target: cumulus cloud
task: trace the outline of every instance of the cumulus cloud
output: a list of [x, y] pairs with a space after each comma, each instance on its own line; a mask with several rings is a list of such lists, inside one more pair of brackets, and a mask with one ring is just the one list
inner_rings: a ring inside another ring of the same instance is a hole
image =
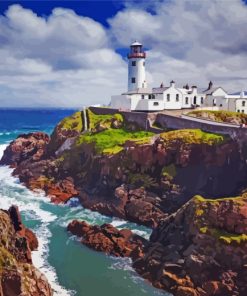
[[175, 0], [173, 1], [153, 2], [152, 11], [143, 10], [136, 5], [132, 5], [128, 2], [125, 10], [118, 12], [114, 18], [108, 20], [110, 24], [114, 42], [120, 46], [127, 46], [130, 39], [139, 39], [149, 48], [147, 65], [152, 75], [151, 82], [168, 81], [173, 79], [182, 84], [188, 82], [205, 86], [208, 80], [213, 79], [216, 84], [221, 84], [230, 91], [236, 89], [246, 89], [247, 45], [247, 33], [246, 29], [247, 21], [247, 7], [241, 0], [231, 1], [227, 0], [197, 1], [185, 1]]
[[120, 55], [111, 47], [107, 31], [101, 24], [90, 18], [77, 15], [71, 10], [56, 7], [47, 18], [38, 16], [33, 12], [18, 5], [12, 5], [0, 19], [0, 106], [16, 106], [20, 107], [33, 106], [80, 107], [90, 104], [103, 103], [108, 103], [112, 93], [118, 93], [125, 89], [127, 72], [125, 63]]
[[38, 16], [32, 11], [24, 8], [19, 5], [11, 5], [4, 15], [0, 16], [0, 106], [31, 106], [80, 107], [84, 105], [102, 103], [109, 103], [111, 94], [117, 94], [126, 90], [127, 84], [127, 60], [117, 53], [119, 48], [127, 48], [132, 40], [139, 39], [147, 48], [148, 57], [147, 61], [148, 79], [150, 86], [158, 86], [162, 80], [167, 85], [172, 78], [180, 85], [187, 83], [200, 86], [206, 86], [209, 80], [213, 80], [217, 85], [221, 85], [229, 91], [247, 89], [246, 59], [247, 47], [247, 6], [240, 0], [233, 1], [229, 0], [193, 1], [165, 0], [152, 2], [140, 1], [134, 2], [126, 1], [126, 7], [108, 20], [109, 27], [105, 27], [91, 18], [78, 15], [72, 10], [61, 8], [54, 9], [49, 16]]

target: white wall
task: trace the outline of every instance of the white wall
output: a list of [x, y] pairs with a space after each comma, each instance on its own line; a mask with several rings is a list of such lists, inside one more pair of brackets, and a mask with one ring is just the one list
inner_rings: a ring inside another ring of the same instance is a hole
[[131, 100], [130, 96], [126, 95], [113, 95], [111, 98], [111, 108], [118, 109], [127, 110], [131, 110]]
[[[145, 79], [146, 81], [145, 74], [145, 58], [131, 58], [129, 59], [128, 68], [128, 91], [134, 90], [138, 88], [142, 88], [145, 87]], [[136, 66], [134, 66], [133, 67], [132, 62], [136, 62]], [[132, 78], [135, 78], [135, 83], [132, 83]]]
[[[164, 105], [164, 109], [171, 109], [169, 110], [176, 109], [180, 109], [182, 108], [183, 94], [176, 88], [172, 86], [171, 86], [163, 92]], [[169, 101], [167, 100], [167, 96], [169, 93], [170, 97]], [[179, 99], [177, 102], [176, 97], [178, 94]]]
[[235, 111], [238, 112], [247, 114], [247, 99], [239, 98], [241, 99], [236, 99]]
[[212, 94], [214, 96], [223, 96], [224, 97], [228, 94], [220, 87], [216, 89]]

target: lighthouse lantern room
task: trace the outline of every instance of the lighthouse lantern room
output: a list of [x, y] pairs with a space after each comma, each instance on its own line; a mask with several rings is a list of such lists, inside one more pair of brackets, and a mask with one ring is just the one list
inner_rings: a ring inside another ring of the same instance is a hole
[[145, 64], [146, 54], [143, 50], [142, 44], [136, 41], [130, 45], [130, 52], [128, 55], [128, 61], [129, 59], [128, 68], [128, 91], [132, 91], [141, 88], [146, 88], [145, 68]]

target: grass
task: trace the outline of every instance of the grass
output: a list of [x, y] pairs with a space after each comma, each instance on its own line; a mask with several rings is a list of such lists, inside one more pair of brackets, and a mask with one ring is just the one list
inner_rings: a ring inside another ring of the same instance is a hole
[[227, 111], [223, 111], [201, 110], [196, 110], [189, 113], [187, 114], [189, 115], [204, 118], [208, 118], [212, 120], [214, 120], [218, 122], [231, 122], [232, 119], [236, 119], [239, 120], [240, 123], [247, 123], [247, 114], [245, 114], [237, 112]]
[[0, 250], [0, 273], [5, 269], [11, 269], [16, 266], [16, 261], [13, 255], [7, 250], [3, 247], [1, 245]]
[[114, 114], [98, 115], [94, 113], [89, 109], [87, 109], [87, 112], [89, 120], [89, 128], [90, 130], [94, 130], [97, 126], [99, 123], [107, 128], [110, 128], [113, 120], [117, 120], [117, 121], [122, 123], [123, 121], [123, 117], [122, 115], [118, 113]]
[[78, 140], [77, 140], [76, 144], [79, 145], [83, 143], [94, 143], [97, 153], [114, 154], [119, 152], [123, 150], [123, 146], [125, 142], [129, 140], [134, 142], [138, 144], [142, 144], [149, 143], [151, 138], [154, 134], [150, 132], [142, 131], [138, 131], [134, 132], [130, 131], [126, 131], [125, 129], [108, 129], [101, 132], [94, 134], [89, 133], [79, 136]]
[[223, 135], [205, 132], [199, 129], [186, 129], [182, 130], [178, 130], [161, 133], [161, 138], [168, 142], [176, 140], [179, 140], [185, 143], [192, 144], [205, 144], [212, 145], [219, 144], [223, 143], [226, 139], [227, 137]]
[[198, 195], [197, 194], [194, 198], [195, 201], [198, 202], [205, 202], [216, 203], [224, 201], [241, 201], [243, 202], [244, 197], [240, 196], [232, 197], [219, 198], [215, 199], [211, 199], [203, 198], [202, 196]]
[[164, 166], [162, 170], [162, 174], [163, 176], [167, 176], [173, 178], [176, 176], [176, 168], [175, 164], [171, 164], [167, 166]]
[[70, 116], [65, 118], [61, 121], [59, 125], [60, 125], [61, 129], [70, 130], [75, 130], [79, 132], [81, 132], [83, 129], [83, 127], [81, 111], [79, 111]]
[[200, 228], [200, 232], [204, 234], [208, 234], [211, 235], [223, 243], [229, 245], [233, 244], [237, 244], [239, 245], [247, 242], [247, 235], [245, 234], [240, 234], [230, 233], [220, 229], [212, 228], [206, 226]]
[[129, 174], [129, 180], [130, 184], [140, 187], [148, 188], [153, 187], [157, 187], [158, 185], [155, 180], [155, 179], [146, 174], [142, 173], [135, 173], [133, 174]]

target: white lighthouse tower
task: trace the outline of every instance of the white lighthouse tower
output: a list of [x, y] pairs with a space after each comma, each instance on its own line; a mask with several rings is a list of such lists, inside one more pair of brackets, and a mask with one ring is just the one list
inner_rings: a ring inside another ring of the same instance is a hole
[[142, 44], [136, 41], [130, 45], [130, 52], [128, 55], [129, 62], [128, 65], [128, 91], [132, 91], [137, 89], [140, 88], [146, 88], [145, 71], [145, 65], [146, 53], [143, 51]]

